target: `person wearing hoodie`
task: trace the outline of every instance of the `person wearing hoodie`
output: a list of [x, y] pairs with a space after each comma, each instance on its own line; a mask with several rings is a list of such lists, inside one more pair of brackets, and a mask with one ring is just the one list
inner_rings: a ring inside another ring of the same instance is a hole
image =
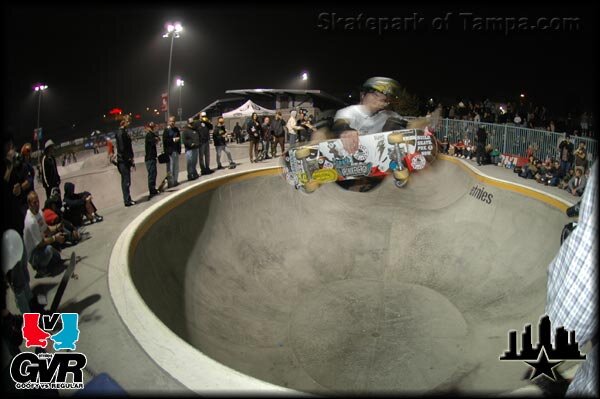
[[186, 153], [187, 178], [190, 181], [200, 178], [196, 168], [196, 165], [198, 161], [198, 152], [200, 144], [199, 133], [194, 129], [193, 120], [191, 117], [183, 129], [181, 134]]
[[60, 176], [58, 172], [55, 158], [53, 154], [54, 144], [51, 139], [46, 142], [44, 148], [44, 152], [41, 163], [42, 163], [42, 180], [43, 186], [46, 192], [46, 196], [48, 199], [51, 195], [52, 188], [56, 187], [60, 188]]
[[65, 207], [64, 218], [70, 221], [73, 225], [78, 227], [83, 225], [83, 216], [85, 215], [90, 224], [103, 221], [103, 217], [97, 214], [97, 210], [92, 201], [92, 195], [88, 192], [75, 193], [75, 188], [74, 183], [66, 182], [64, 186], [65, 193], [64, 195], [63, 202]]

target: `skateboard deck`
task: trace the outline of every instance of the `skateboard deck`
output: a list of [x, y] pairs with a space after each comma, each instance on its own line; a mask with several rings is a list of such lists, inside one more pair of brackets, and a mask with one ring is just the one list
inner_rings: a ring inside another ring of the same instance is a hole
[[73, 252], [70, 258], [68, 267], [66, 269], [60, 282], [50, 308], [50, 314], [56, 313], [69, 280], [73, 274], [77, 261], [75, 253]]
[[166, 190], [168, 183], [168, 177], [165, 177], [162, 181], [157, 190], [159, 192], [164, 192]]
[[343, 146], [341, 139], [333, 139], [320, 142], [297, 146], [286, 151], [282, 157], [285, 178], [290, 185], [305, 192], [312, 192], [320, 185], [328, 182], [350, 180], [368, 177], [383, 177], [390, 174], [394, 176], [396, 186], [401, 187], [406, 184], [410, 173], [423, 169], [427, 164], [432, 162], [437, 154], [437, 142], [434, 136], [426, 130], [418, 129], [402, 129], [359, 136], [358, 150], [352, 154], [347, 153]]

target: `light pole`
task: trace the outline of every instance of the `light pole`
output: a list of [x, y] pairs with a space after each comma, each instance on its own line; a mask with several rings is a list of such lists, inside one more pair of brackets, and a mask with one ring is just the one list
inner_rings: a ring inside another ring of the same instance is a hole
[[174, 38], [180, 38], [180, 33], [183, 29], [181, 23], [178, 22], [174, 24], [168, 23], [167, 26], [167, 32], [163, 34], [163, 38], [171, 37], [170, 50], [169, 62], [168, 71], [167, 99], [166, 122], [168, 122], [168, 120], [170, 109], [170, 94], [171, 72], [171, 67], [172, 57]]
[[41, 106], [42, 92], [48, 88], [48, 86], [43, 84], [38, 84], [34, 87], [34, 91], [38, 93], [38, 101], [37, 122], [37, 141], [38, 153], [40, 149], [40, 136], [39, 134], [40, 122]]
[[182, 121], [182, 103], [181, 98], [182, 92], [182, 88], [184, 85], [184, 80], [178, 78], [176, 82], [176, 84], [179, 88], [179, 105], [178, 110], [179, 120]]
[[302, 81], [304, 81], [304, 87], [305, 91], [307, 89], [308, 81], [308, 72], [303, 72], [301, 76]]

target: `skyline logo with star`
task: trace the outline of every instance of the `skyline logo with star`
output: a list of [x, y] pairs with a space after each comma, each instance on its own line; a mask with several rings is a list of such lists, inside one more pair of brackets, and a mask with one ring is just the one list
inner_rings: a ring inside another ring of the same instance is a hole
[[534, 368], [529, 379], [532, 380], [543, 375], [555, 382], [557, 379], [554, 368], [566, 360], [585, 360], [586, 356], [579, 351], [579, 346], [576, 340], [574, 331], [568, 331], [563, 327], [557, 328], [554, 335], [555, 339], [554, 346], [552, 343], [552, 329], [550, 319], [545, 315], [540, 318], [538, 333], [538, 341], [535, 347], [532, 346], [531, 337], [531, 324], [526, 324], [522, 335], [521, 350], [517, 353], [517, 330], [510, 330], [508, 334], [509, 340], [509, 349], [500, 356], [499, 360], [504, 361], [522, 361]]

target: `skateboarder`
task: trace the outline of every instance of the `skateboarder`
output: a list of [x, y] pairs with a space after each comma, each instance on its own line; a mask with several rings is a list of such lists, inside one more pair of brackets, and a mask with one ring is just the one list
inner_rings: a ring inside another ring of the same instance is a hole
[[[332, 131], [335, 137], [339, 137], [342, 141], [344, 149], [350, 154], [355, 154], [359, 149], [359, 141], [358, 136], [373, 133], [405, 128], [408, 123], [400, 115], [393, 111], [385, 109], [390, 105], [392, 100], [398, 97], [400, 90], [398, 82], [393, 79], [385, 77], [373, 77], [366, 80], [361, 89], [361, 104], [349, 106], [338, 111], [335, 116]], [[368, 191], [377, 186], [384, 179], [379, 177], [366, 177], [361, 179], [349, 180], [337, 182], [340, 186], [353, 191]]]

